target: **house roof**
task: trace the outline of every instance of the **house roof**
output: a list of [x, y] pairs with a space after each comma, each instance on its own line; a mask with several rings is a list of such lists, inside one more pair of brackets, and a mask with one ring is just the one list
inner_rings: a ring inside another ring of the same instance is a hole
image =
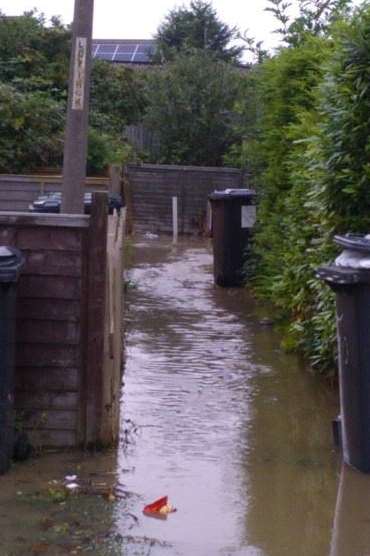
[[150, 39], [117, 39], [93, 39], [92, 46], [92, 54], [94, 59], [104, 60], [116, 63], [131, 64], [151, 64], [151, 58], [155, 51], [155, 41]]

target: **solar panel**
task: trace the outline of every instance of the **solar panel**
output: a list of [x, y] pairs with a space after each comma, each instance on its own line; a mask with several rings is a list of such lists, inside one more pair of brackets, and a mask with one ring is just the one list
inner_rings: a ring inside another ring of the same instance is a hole
[[154, 41], [144, 40], [146, 41], [122, 40], [113, 41], [115, 40], [93, 40], [92, 51], [93, 58], [114, 62], [123, 63], [150, 63], [151, 61], [150, 57], [155, 52], [155, 45]]
[[99, 44], [99, 52], [108, 52], [112, 51], [114, 52], [116, 48], [116, 44], [112, 43], [113, 44], [108, 43], [110, 44]]
[[132, 54], [123, 53], [119, 53], [115, 56], [114, 61], [117, 62], [123, 62], [130, 63], [132, 59]]
[[138, 51], [142, 53], [147, 53], [149, 51], [154, 51], [154, 45], [146, 44], [142, 44], [142, 42], [139, 46]]
[[113, 55], [115, 53], [110, 52], [106, 53], [100, 53], [95, 57], [101, 60], [108, 61], [112, 61]]
[[129, 43], [121, 44], [117, 45], [119, 46], [119, 51], [123, 50], [126, 51], [131, 50], [135, 50], [138, 44], [139, 43], [132, 42], [134, 43]]
[[136, 54], [133, 61], [135, 63], [145, 63], [149, 61], [149, 59], [147, 55], [145, 54]]
[[131, 56], [135, 53], [136, 49], [134, 48], [119, 48], [117, 52], [117, 54], [122, 54], [131, 55]]

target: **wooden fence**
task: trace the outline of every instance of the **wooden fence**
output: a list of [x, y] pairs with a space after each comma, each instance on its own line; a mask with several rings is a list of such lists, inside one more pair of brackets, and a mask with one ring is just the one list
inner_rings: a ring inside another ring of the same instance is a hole
[[[55, 175], [12, 175], [0, 174], [0, 211], [19, 211], [23, 212], [28, 210], [30, 204], [40, 195], [49, 193], [62, 191], [62, 177]], [[108, 176], [107, 178], [87, 178], [85, 185], [87, 192], [92, 192], [107, 191], [110, 187], [111, 180]]]
[[150, 130], [142, 124], [135, 125], [131, 125], [126, 127], [124, 133], [130, 145], [140, 152], [145, 152], [149, 154], [153, 159], [158, 156], [160, 148], [160, 141], [159, 137], [157, 133]]
[[99, 193], [94, 195], [91, 215], [35, 214], [12, 212], [0, 212], [0, 243], [17, 247], [25, 254], [26, 262], [18, 284], [15, 385], [15, 403], [20, 424], [26, 429], [36, 446], [72, 446], [114, 443], [118, 434], [118, 411], [122, 362], [122, 322], [119, 313], [122, 309], [122, 244], [123, 220], [116, 215], [107, 218], [107, 194]]
[[128, 165], [125, 169], [124, 175], [125, 189], [125, 197], [128, 209], [128, 216], [129, 230], [136, 232], [147, 232], [172, 233], [172, 197], [176, 196], [178, 200], [178, 222], [180, 234], [202, 234], [206, 228], [206, 221], [208, 197], [211, 192], [228, 188], [239, 188], [245, 185], [245, 176], [241, 170], [232, 168], [156, 165], [144, 164], [142, 165]]

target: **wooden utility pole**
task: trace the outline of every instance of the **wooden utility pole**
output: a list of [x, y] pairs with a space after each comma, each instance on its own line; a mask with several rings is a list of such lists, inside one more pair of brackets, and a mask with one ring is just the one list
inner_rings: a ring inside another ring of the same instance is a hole
[[87, 144], [91, 63], [91, 48], [94, 0], [75, 0], [75, 4], [72, 39], [72, 47], [70, 67], [67, 120], [64, 151], [62, 205], [62, 212], [80, 214], [84, 212], [84, 185], [86, 177]]

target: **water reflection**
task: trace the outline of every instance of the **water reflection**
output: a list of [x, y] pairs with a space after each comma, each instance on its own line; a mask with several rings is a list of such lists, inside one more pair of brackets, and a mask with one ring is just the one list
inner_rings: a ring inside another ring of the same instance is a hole
[[[136, 286], [130, 293], [127, 344], [127, 362], [123, 405], [125, 418], [138, 424], [140, 433], [129, 451], [119, 453], [119, 465], [136, 469], [125, 477], [126, 488], [138, 494], [131, 511], [139, 513], [143, 504], [167, 493], [180, 510], [164, 523], [142, 517], [137, 529], [139, 534], [171, 543], [171, 554], [199, 556], [222, 555], [287, 555], [328, 556], [331, 525], [337, 485], [336, 469], [337, 459], [332, 449], [330, 430], [331, 419], [336, 413], [335, 394], [328, 392], [318, 380], [307, 373], [297, 359], [281, 352], [278, 338], [270, 329], [260, 325], [255, 306], [243, 289], [224, 290], [213, 286], [210, 250], [204, 243], [180, 244], [174, 248], [162, 241], [137, 244], [130, 279]], [[118, 517], [118, 529], [124, 533], [125, 525]], [[157, 547], [158, 553], [163, 553], [164, 547]]]
[[368, 556], [370, 553], [370, 476], [361, 473], [343, 464], [339, 485], [333, 529], [330, 556]]
[[[133, 266], [129, 276], [134, 286], [129, 292], [127, 344], [127, 364], [122, 402], [121, 442], [117, 460], [115, 452], [96, 454], [67, 453], [45, 455], [14, 467], [8, 475], [0, 477], [0, 555], [57, 554], [89, 553], [100, 556], [321, 556], [365, 556], [369, 554], [369, 478], [347, 469], [343, 470], [335, 513], [338, 482], [338, 458], [332, 447], [330, 421], [337, 414], [336, 395], [306, 371], [296, 357], [285, 355], [279, 348], [280, 338], [269, 327], [261, 326], [258, 308], [243, 289], [222, 289], [213, 287], [211, 250], [204, 242], [181, 242], [175, 249], [168, 241], [159, 241], [135, 245]], [[150, 519], [142, 515], [143, 505], [166, 493], [179, 510], [165, 521]], [[66, 474], [76, 474], [87, 490], [62, 502], [55, 501], [53, 491], [62, 484]]]

